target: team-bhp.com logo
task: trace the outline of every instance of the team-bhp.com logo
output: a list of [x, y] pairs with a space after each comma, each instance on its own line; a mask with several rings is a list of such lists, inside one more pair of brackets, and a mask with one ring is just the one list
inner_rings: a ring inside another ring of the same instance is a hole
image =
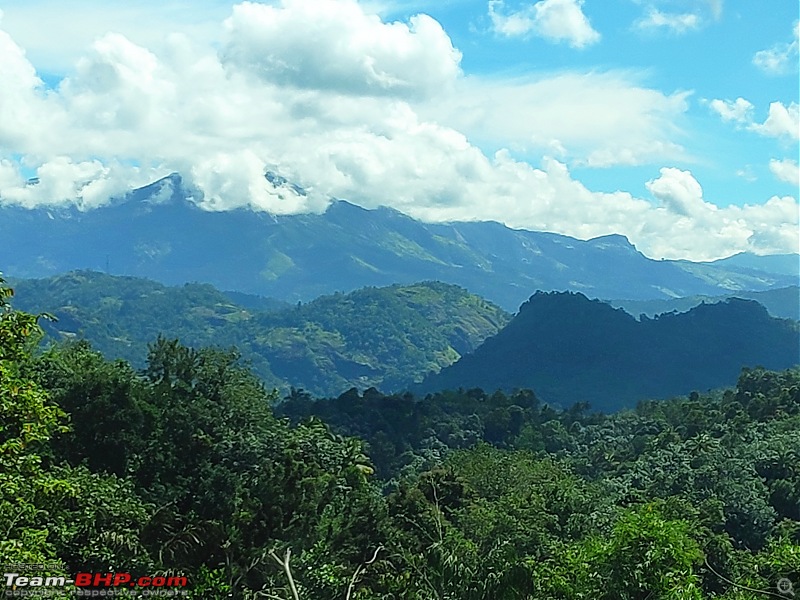
[[104, 597], [122, 595], [129, 590], [135, 591], [136, 597], [171, 597], [186, 596], [187, 578], [183, 576], [134, 576], [130, 573], [103, 573], [79, 572], [72, 578], [61, 576], [30, 576], [12, 572], [3, 573], [6, 597], [21, 596], [47, 596], [48, 591], [70, 591], [70, 595], [88, 597]]

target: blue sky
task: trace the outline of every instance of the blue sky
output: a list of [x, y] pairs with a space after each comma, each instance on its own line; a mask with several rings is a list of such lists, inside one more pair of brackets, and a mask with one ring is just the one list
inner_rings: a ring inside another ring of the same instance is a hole
[[[5, 0], [0, 29], [0, 177], [0, 202], [34, 206], [74, 202], [87, 209], [103, 205], [109, 197], [177, 170], [199, 190], [204, 209], [223, 210], [243, 206], [280, 213], [324, 210], [332, 197], [345, 198], [368, 207], [386, 204], [425, 220], [492, 219], [517, 227], [558, 232], [583, 238], [619, 232], [652, 257], [712, 259], [746, 250], [761, 253], [798, 252], [798, 3], [793, 0], [542, 0], [538, 2], [451, 0], [437, 2], [328, 0], [285, 0], [267, 3], [144, 1], [139, 3], [39, 0]], [[313, 192], [296, 198], [272, 187], [262, 178], [265, 169], [276, 170]], [[25, 185], [29, 176], [39, 177], [38, 186]]]
[[[764, 122], [771, 102], [780, 101], [787, 105], [798, 101], [797, 52], [789, 53], [787, 69], [779, 74], [760, 69], [752, 60], [759, 51], [792, 42], [792, 25], [798, 20], [798, 3], [790, 0], [764, 3], [726, 1], [717, 3], [719, 15], [714, 15], [714, 4], [696, 0], [669, 2], [635, 2], [628, 0], [608, 0], [604, 2], [585, 1], [581, 8], [592, 26], [601, 36], [598, 42], [579, 49], [534, 35], [506, 37], [495, 33], [484, 3], [460, 1], [425, 5], [425, 10], [440, 21], [464, 56], [462, 66], [466, 72], [485, 74], [544, 74], [562, 70], [592, 71], [625, 70], [635, 71], [643, 83], [668, 93], [679, 90], [692, 91], [685, 122], [686, 134], [680, 138], [693, 158], [673, 164], [691, 170], [702, 182], [709, 199], [719, 205], [742, 204], [774, 194], [797, 194], [796, 184], [775, 180], [769, 169], [769, 160], [785, 154], [797, 158], [797, 140], [782, 142], [729, 126], [709, 110], [705, 100], [746, 98], [755, 105], [755, 116]], [[613, 192], [627, 179], [626, 190], [645, 195], [644, 183], [653, 167], [633, 169], [587, 169], [575, 170], [590, 187]], [[682, 32], [667, 26], [643, 28], [641, 21], [653, 9], [665, 14], [698, 15], [697, 25]], [[503, 4], [509, 14], [533, 3], [509, 2]], [[391, 12], [392, 18], [405, 18], [409, 8]]]

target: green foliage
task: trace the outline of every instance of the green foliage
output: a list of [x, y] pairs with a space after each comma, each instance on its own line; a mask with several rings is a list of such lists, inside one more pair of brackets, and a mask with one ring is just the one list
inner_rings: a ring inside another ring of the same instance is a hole
[[52, 466], [53, 453], [48, 444], [67, 431], [64, 411], [52, 402], [43, 387], [27, 374], [32, 371], [34, 341], [40, 332], [36, 316], [13, 310], [7, 302], [13, 294], [0, 278], [0, 530], [4, 533], [0, 542], [0, 557], [9, 562], [63, 564], [68, 568], [133, 569], [151, 565], [140, 541], [141, 525], [147, 521], [149, 511], [137, 496], [131, 483], [112, 476], [93, 474], [87, 470]]
[[[420, 398], [353, 389], [333, 399], [317, 400], [295, 387], [283, 401], [247, 368], [236, 350], [194, 349], [162, 336], [150, 344], [146, 367], [139, 372], [124, 361], [109, 361], [84, 341], [53, 347], [36, 356], [37, 318], [9, 308], [10, 291], [0, 285], [0, 533], [3, 560], [62, 563], [64, 569], [186, 573], [194, 598], [283, 598], [309, 600], [679, 600], [754, 600], [784, 577], [796, 583], [800, 574], [800, 369], [776, 373], [758, 369], [743, 370], [736, 390], [641, 404], [634, 409], [608, 415], [590, 413], [585, 402], [557, 411], [528, 391], [486, 393], [479, 389], [461, 389]], [[368, 290], [347, 315], [342, 299], [328, 299], [317, 307], [292, 309], [317, 340], [361, 339], [363, 353], [401, 352], [405, 342], [429, 348], [412, 334], [383, 347], [365, 331], [335, 329], [372, 301], [375, 315], [385, 292]], [[450, 294], [452, 289], [429, 285], [396, 289], [391, 293], [422, 313], [432, 294]], [[272, 331], [282, 333], [295, 331], [288, 320]]]
[[535, 583], [535, 597], [564, 599], [633, 600], [658, 599], [662, 600], [699, 599], [703, 597], [699, 579], [694, 569], [702, 562], [702, 555], [687, 522], [666, 519], [655, 504], [648, 504], [624, 511], [607, 538], [591, 537], [567, 545], [557, 544], [554, 552], [543, 560], [529, 563]]
[[602, 571], [606, 577], [604, 588], [614, 591], [601, 597], [623, 600], [651, 598], [664, 599], [692, 599], [701, 597], [698, 577], [693, 571], [703, 558], [696, 541], [692, 539], [690, 523], [665, 519], [654, 505], [648, 504], [636, 510], [625, 513], [616, 525], [610, 541], [602, 550]]
[[190, 346], [238, 347], [252, 368], [267, 385], [287, 389], [292, 386], [320, 394], [337, 394], [351, 387], [379, 386], [386, 390], [406, 387], [474, 350], [487, 337], [496, 333], [511, 317], [496, 306], [455, 286], [432, 282], [382, 288], [368, 288], [351, 293], [321, 297], [309, 303], [282, 309], [257, 299], [219, 292], [210, 285], [188, 284], [182, 287], [168, 287], [151, 281], [129, 277], [114, 277], [84, 270], [41, 280], [19, 281], [19, 300], [28, 310], [49, 310], [58, 320], [45, 326], [52, 339], [87, 339], [108, 358], [122, 358], [140, 368], [146, 364], [147, 344], [162, 334]]
[[64, 412], [49, 402], [45, 390], [22, 374], [22, 363], [30, 359], [30, 351], [36, 336], [40, 333], [36, 316], [12, 310], [8, 301], [14, 294], [0, 277], [0, 556], [9, 561], [51, 563], [56, 557], [47, 526], [48, 516], [41, 506], [51, 498], [70, 489], [70, 482], [57, 477], [42, 466], [41, 448], [54, 434], [63, 428]]

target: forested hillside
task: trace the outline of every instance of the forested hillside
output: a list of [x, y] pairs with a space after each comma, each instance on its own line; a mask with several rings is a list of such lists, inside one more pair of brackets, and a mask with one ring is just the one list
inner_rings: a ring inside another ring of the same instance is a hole
[[[181, 573], [188, 578], [191, 598], [362, 600], [379, 598], [485, 600], [598, 600], [691, 599], [755, 600], [775, 591], [780, 578], [800, 584], [800, 371], [745, 370], [735, 390], [640, 404], [636, 409], [605, 416], [587, 413], [582, 405], [559, 412], [541, 403], [532, 392], [490, 395], [477, 390], [423, 398], [350, 392], [334, 401], [315, 402], [298, 394], [281, 404], [281, 411], [300, 417], [322, 410], [335, 428], [314, 417], [293, 425], [273, 413], [277, 400], [229, 352], [190, 349], [163, 339], [151, 345], [146, 369], [140, 374], [123, 361], [110, 362], [82, 341], [35, 355], [36, 318], [7, 308], [8, 288], [0, 288], [0, 515], [2, 558], [12, 562], [47, 562], [70, 574], [79, 570]], [[369, 443], [347, 436], [358, 426]]]
[[742, 367], [762, 366], [774, 369], [784, 369], [800, 363], [800, 328], [797, 322], [770, 317], [764, 307], [753, 301], [733, 298], [716, 304], [702, 304], [685, 313], [669, 314], [638, 320], [625, 312], [580, 294], [566, 293], [537, 293], [521, 307], [517, 316], [498, 334], [489, 339], [473, 353], [425, 380], [420, 389], [424, 391], [478, 387], [488, 390], [530, 388], [546, 401], [564, 406], [578, 401], [591, 403], [595, 409], [614, 410], [647, 398], [658, 398], [732, 385]]
[[45, 329], [53, 339], [86, 338], [108, 358], [123, 358], [138, 368], [144, 367], [148, 344], [162, 334], [193, 346], [236, 347], [267, 386], [288, 390], [292, 386], [323, 395], [336, 395], [351, 387], [378, 386], [386, 390], [402, 389], [474, 350], [487, 337], [498, 332], [511, 316], [492, 304], [455, 286], [432, 282], [382, 288], [369, 288], [348, 294], [337, 294], [287, 308], [276, 301], [220, 292], [208, 284], [189, 284], [173, 288], [145, 279], [111, 276], [96, 272], [80, 271], [45, 279], [16, 281], [19, 308], [53, 314], [58, 321], [45, 323]]

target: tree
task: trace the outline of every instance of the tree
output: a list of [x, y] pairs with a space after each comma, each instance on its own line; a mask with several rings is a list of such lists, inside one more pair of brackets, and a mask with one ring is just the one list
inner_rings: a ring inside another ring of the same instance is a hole
[[9, 302], [14, 292], [0, 277], [0, 554], [6, 561], [17, 562], [51, 563], [57, 560], [47, 527], [48, 515], [41, 507], [47, 498], [71, 490], [69, 481], [52, 475], [42, 465], [41, 448], [52, 436], [65, 428], [65, 413], [49, 401], [45, 392], [36, 382], [22, 375], [22, 364], [31, 359], [31, 350], [41, 332], [37, 316], [13, 310]]
[[92, 474], [86, 469], [54, 465], [51, 443], [60, 434], [68, 432], [66, 414], [30, 374], [35, 371], [32, 352], [41, 334], [37, 316], [12, 309], [9, 302], [13, 292], [0, 277], [0, 557], [9, 562], [61, 564], [59, 575], [70, 569], [127, 569], [144, 568], [152, 564], [140, 541], [142, 528], [149, 518], [150, 510], [136, 495], [130, 484], [115, 477]]

